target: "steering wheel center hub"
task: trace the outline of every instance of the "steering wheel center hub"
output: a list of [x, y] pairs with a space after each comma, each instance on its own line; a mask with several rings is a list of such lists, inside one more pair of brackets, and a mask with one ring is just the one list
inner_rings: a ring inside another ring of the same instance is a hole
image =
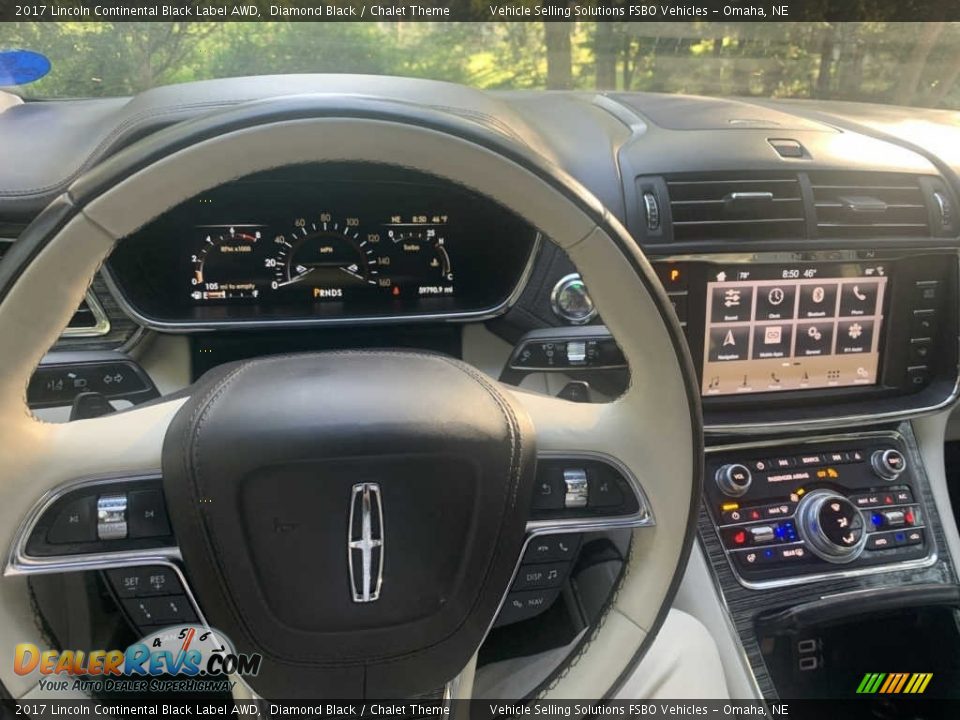
[[180, 546], [200, 604], [209, 622], [227, 634], [240, 649], [264, 654], [263, 671], [250, 683], [264, 696], [407, 696], [439, 688], [467, 663], [492, 621], [522, 548], [536, 457], [529, 419], [503, 394], [471, 368], [439, 355], [358, 351], [269, 358], [215, 370], [200, 382], [169, 428], [163, 451], [164, 487]]

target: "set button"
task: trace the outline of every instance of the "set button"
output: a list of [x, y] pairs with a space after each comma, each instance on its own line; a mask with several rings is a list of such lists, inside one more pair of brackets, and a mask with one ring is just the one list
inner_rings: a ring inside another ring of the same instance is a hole
[[171, 568], [164, 566], [149, 566], [114, 569], [107, 571], [107, 576], [117, 595], [122, 598], [158, 596], [176, 594], [183, 594], [183, 589], [178, 577]]

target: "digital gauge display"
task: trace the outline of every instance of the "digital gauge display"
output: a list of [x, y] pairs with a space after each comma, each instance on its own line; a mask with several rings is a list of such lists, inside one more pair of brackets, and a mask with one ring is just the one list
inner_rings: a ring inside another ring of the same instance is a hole
[[392, 297], [454, 296], [456, 292], [452, 260], [446, 245], [446, 215], [418, 215], [409, 220], [392, 215], [390, 221], [366, 228], [358, 217], [340, 216], [322, 210], [313, 216], [305, 215], [292, 219], [286, 227], [235, 225], [197, 227], [197, 249], [191, 253], [189, 296], [197, 303], [267, 299], [272, 295], [285, 300], [315, 301], [340, 300], [375, 289]]
[[506, 210], [461, 188], [408, 172], [370, 166], [300, 166], [252, 176], [215, 189], [176, 208], [119, 244], [107, 267], [132, 309], [150, 323], [227, 323], [280, 319], [322, 319], [468, 315], [505, 309], [528, 270], [537, 233]]

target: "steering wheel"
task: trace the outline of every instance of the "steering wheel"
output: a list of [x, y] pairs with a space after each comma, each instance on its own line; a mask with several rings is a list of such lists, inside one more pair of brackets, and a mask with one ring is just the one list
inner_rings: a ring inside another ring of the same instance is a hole
[[[599, 698], [615, 692], [659, 630], [681, 576], [691, 544], [702, 480], [702, 424], [693, 367], [676, 318], [650, 266], [626, 231], [585, 188], [521, 143], [455, 112], [353, 96], [295, 96], [241, 106], [172, 127], [140, 141], [91, 170], [37, 218], [0, 264], [0, 535], [11, 555], [0, 585], [0, 654], [10, 658], [17, 642], [44, 644], [31, 606], [18, 536], [42, 499], [77, 479], [134, 477], [162, 469], [163, 487], [184, 568], [204, 620], [229, 636], [238, 651], [262, 654], [261, 673], [246, 680], [260, 697], [409, 697], [450, 685], [470, 664], [502, 604], [531, 531], [528, 521], [538, 456], [590, 455], [612, 459], [642, 488], [643, 518], [635, 526], [627, 567], [602, 619], [545, 693], [550, 697]], [[629, 364], [632, 378], [624, 395], [606, 404], [580, 404], [504, 386], [457, 359], [415, 352], [338, 352], [263, 358], [218, 368], [176, 396], [99, 418], [60, 424], [41, 423], [27, 409], [25, 388], [42, 355], [53, 345], [116, 242], [184, 200], [241, 176], [286, 165], [330, 162], [380, 163], [427, 173], [484, 195], [524, 219], [569, 254]], [[602, 517], [539, 528], [543, 533], [608, 527]], [[0, 678], [15, 698], [31, 689], [5, 662]], [[360, 515], [373, 529], [352, 540], [341, 533]], [[279, 533], [276, 520], [289, 520], [302, 532]], [[378, 566], [391, 579], [380, 584]], [[111, 565], [131, 564], [119, 555]]]

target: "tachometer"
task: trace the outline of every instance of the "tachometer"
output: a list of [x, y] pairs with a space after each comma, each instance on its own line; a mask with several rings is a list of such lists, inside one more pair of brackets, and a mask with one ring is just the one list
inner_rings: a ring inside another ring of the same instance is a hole
[[240, 299], [256, 299], [259, 295], [259, 287], [256, 276], [258, 270], [262, 272], [254, 257], [261, 238], [261, 231], [250, 228], [239, 229], [235, 227], [228, 227], [221, 232], [206, 234], [201, 248], [190, 257], [193, 273], [191, 279], [191, 298], [198, 301], [210, 301]]
[[292, 233], [276, 236], [275, 278], [271, 286], [276, 290], [291, 288], [309, 288], [311, 296], [315, 299], [342, 297], [344, 291], [354, 288], [378, 285], [379, 265], [382, 261], [377, 252], [375, 245], [361, 235], [357, 218], [347, 218], [343, 221], [335, 220], [330, 214], [322, 213], [316, 223], [301, 217], [295, 220]]

